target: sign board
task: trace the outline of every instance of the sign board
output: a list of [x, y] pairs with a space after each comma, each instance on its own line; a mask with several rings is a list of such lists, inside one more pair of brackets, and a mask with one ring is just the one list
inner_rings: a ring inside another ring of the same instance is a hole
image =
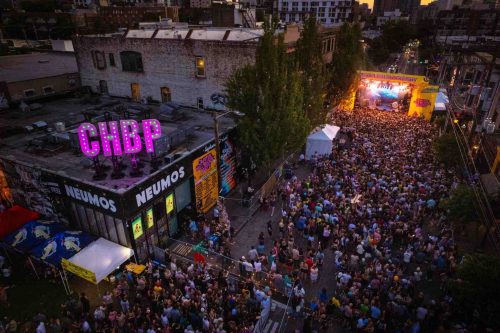
[[142, 221], [141, 217], [137, 217], [132, 223], [131, 225], [132, 227], [132, 231], [134, 239], [137, 239], [143, 235], [143, 232]]
[[226, 136], [226, 139], [220, 142], [221, 152], [221, 159], [220, 163], [221, 173], [221, 190], [220, 194], [225, 197], [236, 185], [236, 181], [235, 177], [236, 171], [236, 158], [233, 144], [229, 140]]
[[197, 211], [205, 213], [213, 207], [217, 203], [218, 195], [218, 185], [217, 164], [216, 149], [212, 149], [193, 161], [193, 170], [195, 186], [196, 207]]
[[94, 284], [96, 284], [96, 277], [95, 273], [80, 266], [79, 266], [64, 258], [62, 258], [61, 261], [62, 268], [66, 271], [70, 272]]
[[154, 221], [153, 208], [151, 208], [146, 211], [146, 223], [147, 229], [148, 229], [154, 226]]
[[166, 205], [166, 211], [167, 215], [174, 211], [174, 194], [172, 193], [167, 196], [165, 201]]
[[82, 123], [78, 128], [78, 136], [81, 150], [87, 157], [94, 157], [98, 155], [102, 152], [104, 156], [108, 157], [113, 156], [120, 156], [124, 154], [138, 154], [143, 148], [143, 142], [147, 153], [154, 153], [154, 149], [153, 140], [158, 140], [161, 136], [161, 129], [160, 122], [156, 119], [146, 119], [142, 121], [142, 133], [143, 139], [142, 141], [139, 132], [139, 123], [131, 119], [116, 121], [100, 122], [96, 125], [88, 122]]

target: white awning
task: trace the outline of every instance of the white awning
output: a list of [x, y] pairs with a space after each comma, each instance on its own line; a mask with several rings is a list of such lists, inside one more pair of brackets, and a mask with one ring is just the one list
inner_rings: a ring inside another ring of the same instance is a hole
[[107, 240], [103, 238], [100, 238], [90, 244], [68, 260], [71, 263], [95, 274], [96, 283], [98, 283], [109, 275], [118, 267], [130, 258], [134, 253], [132, 249], [120, 245]]

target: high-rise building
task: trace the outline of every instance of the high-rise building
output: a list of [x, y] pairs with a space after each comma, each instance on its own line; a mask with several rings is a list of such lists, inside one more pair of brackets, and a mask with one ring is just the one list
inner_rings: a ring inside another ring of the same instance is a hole
[[339, 26], [348, 21], [352, 21], [352, 12], [354, 1], [352, 0], [340, 0], [318, 1], [304, 0], [300, 1], [278, 0], [278, 11], [280, 20], [285, 23], [304, 22], [310, 15], [316, 17], [317, 22], [325, 26]]

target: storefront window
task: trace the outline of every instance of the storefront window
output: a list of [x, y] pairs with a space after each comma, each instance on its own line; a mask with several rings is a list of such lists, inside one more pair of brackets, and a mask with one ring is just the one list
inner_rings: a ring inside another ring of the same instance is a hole
[[95, 235], [99, 235], [99, 230], [97, 226], [97, 222], [95, 217], [93, 209], [89, 208], [85, 208], [86, 215], [87, 217], [87, 221], [89, 222], [91, 231], [90, 232]]
[[175, 216], [168, 220], [169, 235], [170, 237], [174, 237], [178, 232], [179, 231], [178, 229], [177, 216]]
[[103, 237], [107, 239], [109, 238], [108, 232], [107, 231], [106, 224], [104, 219], [104, 215], [101, 212], [95, 211], [96, 222], [99, 232], [99, 236]]
[[71, 219], [72, 222], [73, 220], [75, 224], [74, 227], [80, 230], [84, 230], [84, 228], [81, 223], [80, 220], [80, 218], [77, 212], [75, 204], [72, 202], [70, 203], [71, 207], [71, 210], [73, 215], [73, 219]]
[[80, 205], [76, 204], [75, 203], [76, 209], [76, 215], [80, 220], [81, 226], [83, 231], [91, 233], [91, 231], [87, 218], [84, 207]]
[[175, 201], [177, 209], [177, 211], [181, 211], [184, 208], [191, 203], [191, 199], [190, 182], [188, 179], [187, 181], [185, 181], [181, 184], [175, 189]]
[[105, 215], [106, 223], [109, 236], [109, 239], [114, 242], [116, 243], [120, 243], [119, 242], [114, 221], [114, 220], [111, 216], [107, 215]]
[[119, 243], [124, 246], [130, 247], [129, 246], [129, 242], [127, 241], [127, 237], [125, 231], [123, 223], [121, 220], [116, 219], [116, 227], [117, 227]]

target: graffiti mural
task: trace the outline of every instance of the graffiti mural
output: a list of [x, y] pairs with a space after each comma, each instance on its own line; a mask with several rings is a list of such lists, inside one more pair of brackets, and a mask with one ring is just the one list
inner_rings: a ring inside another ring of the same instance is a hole
[[46, 172], [27, 166], [0, 159], [0, 167], [3, 171], [8, 182], [13, 200], [17, 204], [38, 212], [45, 218], [58, 222], [68, 223], [64, 216], [64, 204], [62, 200], [60, 187], [55, 177]]

